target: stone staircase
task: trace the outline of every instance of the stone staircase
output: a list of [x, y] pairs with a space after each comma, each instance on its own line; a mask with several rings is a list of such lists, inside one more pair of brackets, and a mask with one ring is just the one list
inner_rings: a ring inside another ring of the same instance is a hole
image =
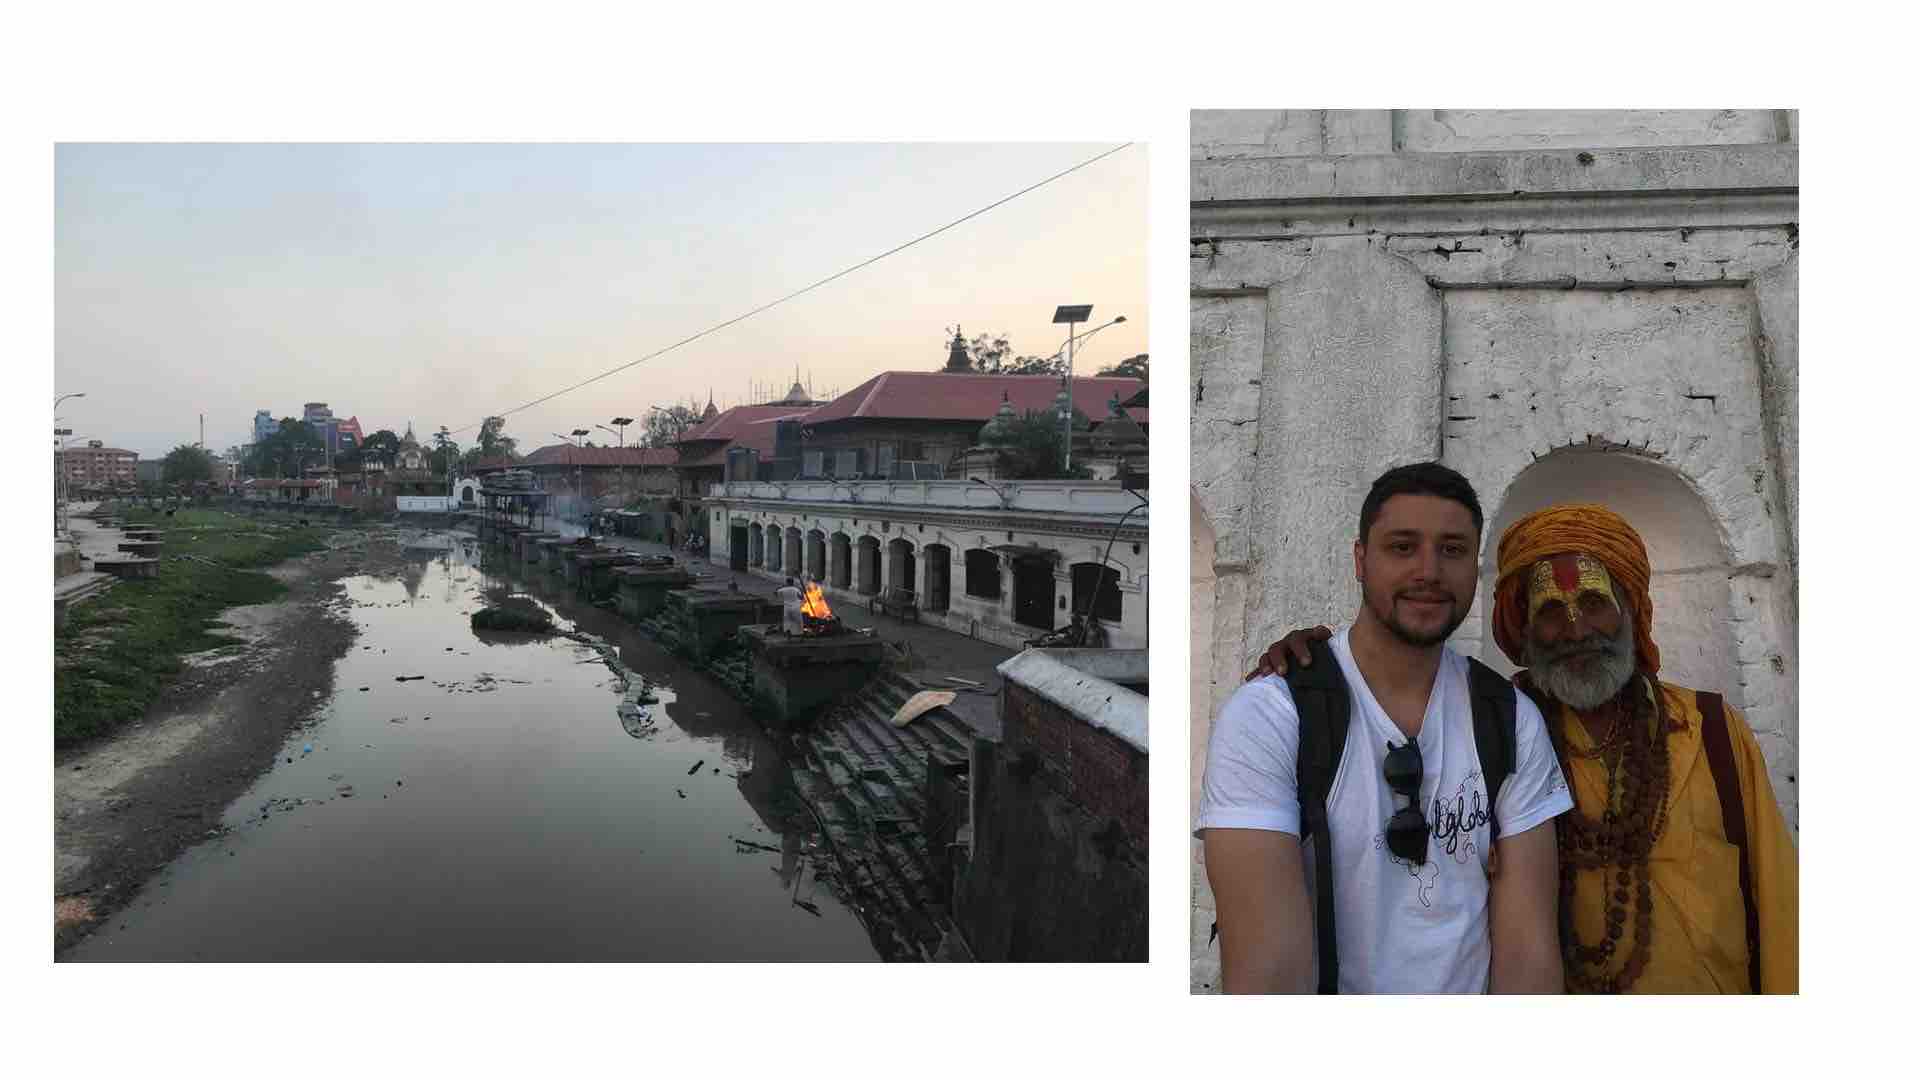
[[925, 791], [929, 760], [953, 772], [963, 794], [973, 735], [966, 725], [944, 709], [931, 710], [903, 728], [892, 727], [891, 716], [914, 694], [926, 688], [899, 672], [883, 671], [865, 687], [818, 718], [809, 731], [795, 737], [792, 766], [796, 787], [815, 815], [843, 869], [849, 892], [866, 905], [863, 911], [876, 938], [891, 938], [897, 958], [929, 959], [951, 932], [949, 897], [940, 869], [948, 859], [946, 848], [925, 833], [930, 814]]

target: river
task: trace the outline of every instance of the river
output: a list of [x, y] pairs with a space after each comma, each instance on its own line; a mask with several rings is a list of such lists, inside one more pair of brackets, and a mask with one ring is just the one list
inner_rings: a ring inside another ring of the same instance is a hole
[[[572, 599], [556, 581], [519, 582], [483, 565], [476, 541], [460, 533], [413, 534], [399, 573], [346, 578], [344, 611], [360, 631], [312, 725], [296, 734], [254, 786], [227, 809], [222, 829], [157, 873], [125, 909], [62, 959], [81, 961], [847, 961], [879, 959], [859, 920], [831, 889], [831, 859], [812, 834], [775, 747], [720, 685], [659, 648], [616, 616]], [[615, 711], [621, 684], [592, 648], [569, 638], [474, 633], [467, 616], [508, 591], [528, 591], [566, 628], [599, 635], [659, 693], [650, 728], [633, 734]]]

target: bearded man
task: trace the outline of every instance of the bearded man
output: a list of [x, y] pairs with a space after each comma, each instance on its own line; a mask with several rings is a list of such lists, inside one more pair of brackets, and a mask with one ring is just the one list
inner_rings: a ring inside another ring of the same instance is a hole
[[[1625, 520], [1601, 505], [1552, 506], [1515, 521], [1499, 542], [1493, 616], [1495, 642], [1522, 669], [1513, 681], [1541, 707], [1559, 763], [1574, 792], [1575, 810], [1557, 819], [1563, 964], [1569, 991], [1592, 993], [1797, 993], [1797, 852], [1771, 787], [1763, 756], [1745, 719], [1717, 695], [1659, 681], [1660, 653], [1651, 636], [1650, 564], [1643, 542]], [[1260, 671], [1279, 670], [1305, 656], [1304, 640], [1319, 632], [1297, 632], [1268, 651]]]

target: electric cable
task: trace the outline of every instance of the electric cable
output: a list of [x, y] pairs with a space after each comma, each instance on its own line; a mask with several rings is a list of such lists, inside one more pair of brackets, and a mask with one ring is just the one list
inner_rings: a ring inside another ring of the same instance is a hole
[[[1096, 163], [1133, 145], [1129, 141], [1105, 151], [892, 248], [843, 269], [734, 317], [708, 327], [636, 359], [622, 364], [577, 383], [510, 409], [488, 415], [502, 418], [549, 401], [666, 354], [718, 331], [739, 323], [910, 248], [1029, 193]], [[485, 423], [479, 422], [447, 432], [452, 435], [479, 428]]]

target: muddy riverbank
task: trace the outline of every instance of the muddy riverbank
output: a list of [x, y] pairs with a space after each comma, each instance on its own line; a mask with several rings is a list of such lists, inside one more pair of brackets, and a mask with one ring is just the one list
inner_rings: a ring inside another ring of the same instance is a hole
[[350, 649], [356, 630], [344, 613], [340, 579], [353, 574], [393, 574], [402, 564], [397, 530], [379, 527], [336, 533], [330, 550], [290, 560], [267, 571], [290, 590], [273, 603], [227, 609], [220, 617], [245, 644], [197, 655], [139, 721], [100, 741], [55, 754], [55, 952], [58, 957], [100, 926], [109, 924], [152, 874], [218, 829], [226, 807], [271, 765], [279, 748], [331, 692], [334, 663]]

